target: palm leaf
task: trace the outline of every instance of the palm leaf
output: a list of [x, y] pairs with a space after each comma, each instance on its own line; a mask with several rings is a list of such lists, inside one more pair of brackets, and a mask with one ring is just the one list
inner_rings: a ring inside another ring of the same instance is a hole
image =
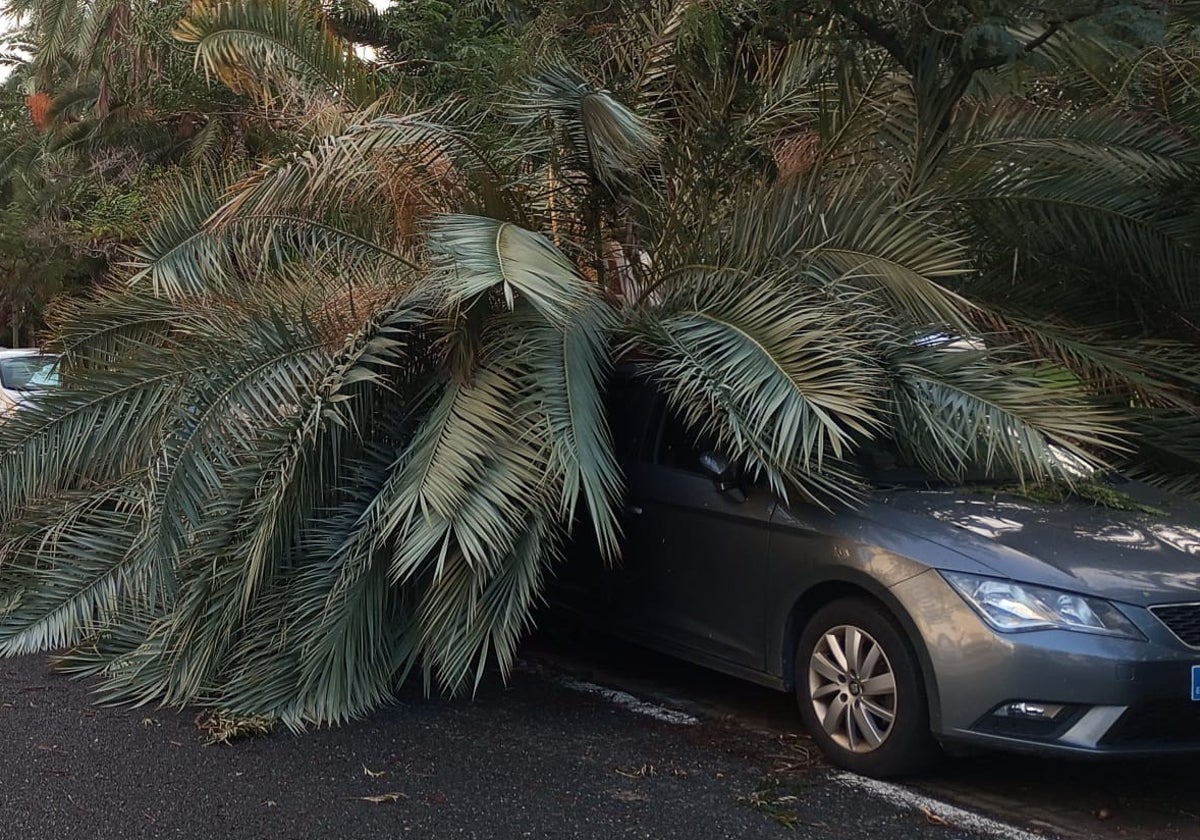
[[893, 395], [897, 438], [907, 455], [936, 475], [960, 481], [971, 469], [988, 473], [1012, 471], [1023, 480], [1039, 481], [1078, 478], [1079, 464], [1097, 466], [1123, 446], [1117, 415], [1091, 403], [1072, 377], [1064, 378], [1033, 363], [1001, 363], [985, 352], [957, 347], [950, 338], [899, 346], [887, 360], [894, 380]]
[[[634, 324], [636, 346], [652, 358], [644, 366], [673, 409], [697, 435], [710, 437], [730, 456], [746, 464], [752, 474], [763, 474], [774, 491], [786, 495], [789, 487], [798, 487], [813, 495], [854, 496], [855, 487], [836, 473], [835, 462], [849, 453], [854, 435], [871, 436], [882, 424], [882, 382], [877, 365], [870, 359], [865, 335], [859, 334], [848, 306], [802, 293], [784, 276], [748, 278], [730, 269], [682, 275], [667, 289], [662, 312]], [[822, 478], [823, 472], [833, 477], [832, 483]]]
[[315, 4], [296, 4], [281, 0], [219, 0], [194, 4], [174, 32], [176, 39], [196, 46], [197, 62], [236, 91], [268, 95], [288, 86], [296, 77], [322, 87], [353, 107], [368, 105], [377, 95], [372, 79], [351, 46], [332, 31]]
[[132, 559], [130, 550], [138, 531], [138, 486], [135, 480], [126, 479], [94, 489], [63, 494], [55, 501], [31, 509], [22, 517], [8, 522], [3, 537], [6, 546], [0, 562], [0, 590], [9, 595], [8, 603], [0, 609], [0, 656], [66, 648], [118, 618], [123, 601], [132, 597], [151, 605], [158, 586], [152, 570]]
[[1168, 490], [1197, 498], [1200, 493], [1200, 484], [1196, 481], [1200, 472], [1200, 421], [1194, 408], [1139, 408], [1130, 412], [1130, 425], [1137, 436], [1134, 442], [1138, 448], [1122, 466], [1124, 471], [1134, 477], [1163, 487]]
[[517, 642], [532, 624], [531, 612], [540, 594], [545, 568], [558, 557], [557, 533], [550, 522], [533, 517], [494, 573], [481, 579], [459, 554], [451, 554], [441, 574], [430, 583], [423, 595], [418, 616], [427, 686], [435, 676], [446, 691], [456, 694], [464, 690], [469, 680], [477, 688], [490, 654], [494, 653], [503, 675], [507, 676], [515, 660]]
[[1034, 356], [1050, 360], [1072, 372], [1094, 392], [1128, 399], [1132, 393], [1140, 403], [1175, 405], [1182, 408], [1193, 403], [1187, 391], [1200, 385], [1200, 359], [1193, 348], [1185, 342], [1131, 336], [1124, 330], [1073, 327], [1042, 318], [1006, 311], [1002, 314], [983, 318], [989, 328], [1007, 331], [1007, 336], [1026, 347]]
[[172, 333], [179, 330], [195, 332], [200, 329], [199, 319], [188, 308], [177, 305], [174, 301], [134, 291], [118, 289], [99, 291], [84, 299], [60, 301], [51, 321], [55, 326], [54, 339], [49, 348], [62, 354], [64, 368], [69, 372], [76, 367], [107, 369], [122, 360], [145, 352], [147, 347], [163, 347], [174, 343]]
[[545, 237], [510, 223], [475, 216], [451, 215], [436, 219], [430, 229], [429, 242], [434, 258], [430, 281], [441, 293], [447, 307], [457, 307], [492, 290], [501, 291], [510, 309], [514, 307], [517, 295], [525, 299], [549, 322], [562, 325], [591, 303], [593, 295], [570, 261]]
[[236, 272], [230, 251], [206, 229], [206, 221], [218, 207], [221, 199], [232, 179], [232, 173], [204, 171], [203, 176], [191, 181], [181, 182], [176, 190], [170, 193], [166, 205], [156, 221], [144, 234], [140, 246], [134, 250], [130, 265], [131, 275], [127, 283], [134, 286], [146, 283], [155, 295], [178, 297], [198, 294], [228, 288], [234, 281]]
[[[528, 325], [529, 346], [527, 351], [532, 385], [532, 398], [538, 412], [545, 415], [553, 439], [552, 458], [562, 489], [559, 520], [570, 522], [579, 510], [591, 522], [603, 555], [610, 558], [617, 557], [619, 531], [616, 510], [622, 490], [622, 481], [600, 396], [609, 373], [609, 335], [616, 323], [606, 303], [597, 299], [565, 327], [535, 322]], [[578, 509], [580, 495], [586, 502], [586, 508]]]
[[805, 270], [809, 277], [835, 294], [844, 287], [871, 289], [911, 321], [943, 323], [967, 329], [973, 304], [947, 284], [972, 270], [964, 237], [944, 227], [937, 216], [921, 208], [921, 199], [902, 200], [866, 182], [865, 171], [836, 180], [829, 188], [817, 179], [778, 185], [751, 193], [732, 208], [718, 235], [705, 240], [692, 235], [708, 252], [697, 261], [719, 265], [755, 266], [785, 261]]
[[311, 233], [323, 228], [348, 246], [351, 233], [362, 240], [357, 247], [399, 255], [402, 237], [411, 236], [428, 215], [461, 203], [468, 194], [478, 194], [492, 209], [503, 214], [512, 202], [487, 159], [453, 123], [462, 118], [461, 108], [452, 106], [408, 115], [378, 115], [369, 110], [359, 114], [338, 134], [319, 137], [307, 148], [278, 157], [245, 177], [213, 216], [214, 229], [225, 232], [224, 248], [237, 247], [239, 234], [249, 234], [243, 244], [256, 260], [260, 254], [285, 250], [293, 244], [287, 238], [306, 219]]
[[954, 146], [951, 160], [946, 161], [948, 178], [954, 178], [960, 168], [992, 168], [1018, 160], [1034, 162], [1038, 168], [1047, 171], [1059, 167], [1102, 169], [1111, 177], [1133, 182], [1143, 178], [1171, 178], [1184, 176], [1200, 162], [1200, 150], [1183, 135], [1154, 120], [1102, 109], [1078, 111], [1060, 108], [1032, 108], [1011, 102], [979, 107], [963, 123], [964, 139]]
[[517, 130], [533, 138], [540, 136], [538, 129], [548, 118], [566, 141], [566, 153], [563, 163], [577, 171], [592, 174], [602, 183], [614, 187], [638, 176], [642, 168], [654, 159], [659, 142], [649, 123], [615, 98], [609, 91], [593, 86], [572, 69], [560, 66], [547, 68], [531, 79], [526, 89], [513, 97], [510, 107], [512, 121]]
[[1015, 110], [1011, 108], [980, 112], [962, 145], [949, 156], [943, 178], [947, 199], [961, 204], [974, 219], [980, 239], [997, 251], [996, 258], [1009, 263], [1014, 252], [1059, 261], [1069, 270], [1086, 266], [1100, 278], [1112, 278], [1115, 269], [1155, 291], [1168, 290], [1177, 301], [1189, 306], [1196, 294], [1191, 281], [1198, 267], [1195, 212], [1164, 205], [1161, 195], [1200, 163], [1198, 147], [1183, 136], [1149, 120], [1116, 117], [1107, 111]]
[[165, 440], [148, 484], [153, 500], [146, 531], [136, 548], [158, 558], [158, 563], [169, 564], [184, 554], [194, 530], [205, 521], [208, 501], [225, 495], [228, 478], [243, 457], [259, 457], [257, 436], [296, 411], [297, 404], [311, 398], [311, 390], [331, 361], [321, 342], [281, 321], [248, 324], [237, 346], [237, 357], [209, 359], [196, 386], [190, 389], [177, 426]]
[[0, 514], [7, 518], [27, 503], [69, 488], [84, 478], [107, 483], [146, 463], [173, 417], [190, 372], [186, 362], [180, 366], [169, 360], [143, 360], [136, 369], [75, 374], [73, 387], [50, 392], [0, 424]]

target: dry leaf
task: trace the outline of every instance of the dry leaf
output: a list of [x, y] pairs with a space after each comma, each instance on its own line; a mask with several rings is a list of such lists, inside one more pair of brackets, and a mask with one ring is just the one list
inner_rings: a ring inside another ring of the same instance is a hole
[[646, 764], [636, 768], [632, 768], [618, 767], [614, 768], [617, 773], [628, 778], [642, 778], [656, 775], [657, 771], [653, 764]]
[[925, 817], [930, 824], [944, 826], [948, 826], [951, 824], [945, 819], [928, 808], [922, 807], [922, 811]]
[[405, 794], [397, 792], [391, 792], [382, 794], [369, 796], [356, 797], [358, 800], [375, 804], [395, 803], [402, 799], [407, 799]]

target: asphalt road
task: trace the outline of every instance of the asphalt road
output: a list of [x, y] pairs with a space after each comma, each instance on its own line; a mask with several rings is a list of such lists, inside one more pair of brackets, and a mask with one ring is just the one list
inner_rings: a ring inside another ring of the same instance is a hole
[[631, 701], [572, 683], [559, 670], [529, 661], [506, 687], [489, 678], [473, 701], [426, 700], [416, 688], [403, 690], [395, 705], [359, 723], [297, 736], [282, 732], [229, 745], [207, 745], [191, 713], [93, 707], [88, 686], [50, 674], [45, 658], [28, 657], [0, 662], [0, 840], [215, 838], [274, 840], [337, 838], [688, 838], [877, 838], [881, 840], [977, 840], [1014, 836], [979, 828], [967, 813], [945, 815], [865, 790], [859, 783], [811, 766], [804, 740], [789, 733], [755, 732], [720, 718], [691, 723], [666, 721], [626, 708]]
[[[1068, 761], [984, 753], [946, 760], [929, 778], [908, 782], [905, 787], [989, 817], [1069, 840], [1200, 840], [1200, 759], [1105, 762]], [[526, 647], [527, 656], [590, 681], [615, 687], [713, 719], [735, 720], [767, 735], [802, 732], [792, 698], [606, 637], [580, 631], [564, 632], [561, 627], [557, 633], [540, 635]]]

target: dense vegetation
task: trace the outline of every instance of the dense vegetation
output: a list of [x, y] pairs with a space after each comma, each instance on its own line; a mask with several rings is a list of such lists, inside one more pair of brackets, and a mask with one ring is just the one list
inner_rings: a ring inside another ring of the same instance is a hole
[[280, 717], [292, 725], [340, 721], [378, 706], [414, 668], [442, 690], [468, 690], [491, 658], [507, 669], [548, 575], [583, 529], [616, 559], [622, 479], [600, 403], [608, 371], [619, 360], [641, 367], [686, 422], [783, 495], [821, 505], [853, 504], [864, 493], [852, 453], [865, 438], [889, 438], [932, 472], [951, 480], [984, 463], [1036, 480], [1073, 481], [1061, 453], [1191, 489], [1199, 458], [1200, 292], [1200, 3], [667, 0], [456, 3], [397, 0], [381, 15], [359, 3], [10, 0], [26, 43], [0, 103], [0, 265], [10, 306], [31, 314], [61, 290], [43, 338], [62, 355], [66, 387], [0, 424], [0, 653], [67, 648], [66, 668], [101, 675], [113, 700], [197, 702]]

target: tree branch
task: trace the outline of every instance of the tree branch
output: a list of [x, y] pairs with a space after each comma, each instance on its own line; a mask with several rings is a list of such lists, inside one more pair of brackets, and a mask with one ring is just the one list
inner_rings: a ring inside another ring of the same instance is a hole
[[1045, 31], [1040, 35], [1032, 40], [1024, 46], [1024, 52], [1027, 54], [1031, 53], [1043, 45], [1056, 33], [1061, 29], [1062, 21], [1055, 21], [1050, 23]]
[[[1024, 55], [1029, 55], [1039, 48], [1058, 32], [1067, 21], [1058, 20], [1049, 23], [1045, 31], [1024, 45], [1022, 51]], [[971, 71], [990, 69], [1001, 66], [1010, 60], [1010, 56], [1000, 55], [985, 59], [971, 60], [967, 65]]]
[[879, 20], [864, 14], [846, 0], [832, 0], [831, 5], [835, 12], [848, 19], [871, 40], [883, 48], [903, 67], [911, 73], [915, 72], [911, 51], [907, 48], [899, 32]]

